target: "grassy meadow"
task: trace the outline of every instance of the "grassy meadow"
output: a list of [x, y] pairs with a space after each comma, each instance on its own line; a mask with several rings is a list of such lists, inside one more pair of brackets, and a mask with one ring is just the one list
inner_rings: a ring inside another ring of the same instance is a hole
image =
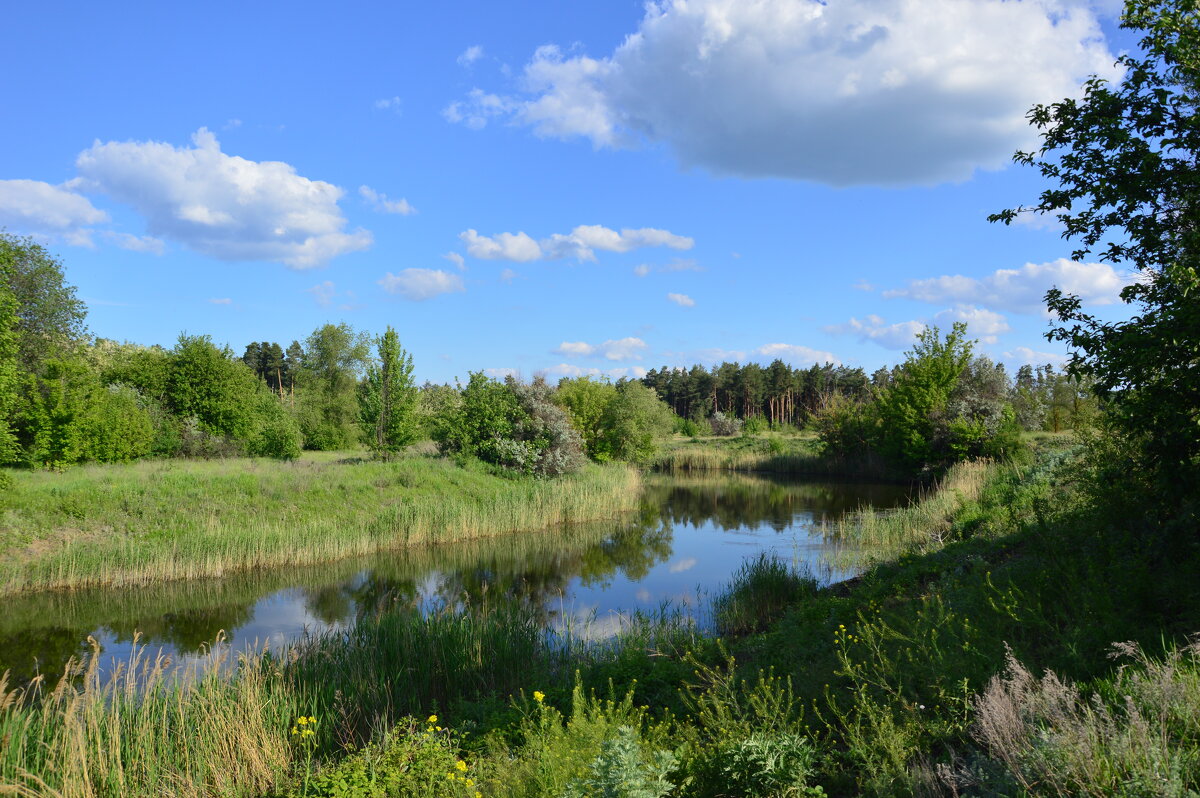
[[0, 500], [0, 595], [45, 589], [141, 585], [162, 580], [221, 576], [240, 570], [288, 564], [301, 566], [418, 544], [454, 542], [550, 527], [561, 523], [614, 517], [638, 506], [639, 473], [625, 465], [589, 465], [579, 473], [553, 481], [508, 475], [482, 464], [418, 455], [381, 463], [348, 453], [308, 453], [292, 463], [258, 459], [144, 461], [125, 465], [82, 466], [65, 471], [12, 471], [14, 486]]
[[527, 611], [500, 606], [422, 615], [401, 607], [295, 646], [282, 656], [246, 656], [239, 665], [186, 680], [168, 677], [148, 652], [104, 683], [86, 670], [65, 681], [6, 688], [0, 699], [0, 782], [11, 794], [78, 796], [155, 795], [335, 796], [790, 795], [1184, 795], [1200, 787], [1200, 653], [1187, 637], [1200, 627], [1200, 564], [1189, 536], [1156, 531], [1139, 520], [1136, 504], [1097, 486], [1095, 457], [1061, 450], [1024, 467], [974, 464], [954, 470], [918, 504], [869, 523], [849, 517], [839, 532], [878, 545], [874, 564], [854, 582], [825, 588], [769, 558], [750, 561], [713, 601], [722, 639], [698, 634], [680, 615], [630, 619], [619, 637], [591, 644], [580, 630], [550, 637]]

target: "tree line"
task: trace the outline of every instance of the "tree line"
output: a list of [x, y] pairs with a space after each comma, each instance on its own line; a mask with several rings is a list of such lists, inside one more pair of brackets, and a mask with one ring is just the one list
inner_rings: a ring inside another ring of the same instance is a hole
[[[34, 241], [0, 234], [0, 464], [59, 468], [85, 462], [122, 462], [149, 457], [260, 456], [291, 459], [303, 451], [366, 448], [386, 458], [419, 439], [431, 439], [446, 455], [473, 457], [507, 469], [550, 476], [576, 471], [586, 460], [647, 463], [671, 433], [727, 435], [774, 428], [816, 427], [829, 453], [839, 457], [883, 455], [918, 470], [974, 454], [1003, 455], [1015, 446], [1011, 430], [1079, 428], [1095, 414], [1095, 401], [1083, 380], [1056, 373], [1050, 366], [1022, 367], [1011, 381], [1001, 365], [973, 355], [958, 327], [945, 342], [956, 352], [952, 363], [938, 366], [944, 385], [914, 390], [913, 377], [937, 345], [936, 329], [903, 364], [868, 375], [861, 369], [825, 364], [797, 370], [778, 359], [765, 367], [755, 363], [653, 369], [641, 379], [610, 382], [584, 377], [525, 383], [472, 373], [465, 385], [415, 385], [412, 360], [392, 328], [375, 337], [344, 324], [322, 324], [302, 342], [254, 341], [239, 354], [203, 335], [183, 333], [171, 349], [88, 337], [85, 306], [64, 279], [61, 264]], [[925, 418], [929, 446], [899, 447], [878, 430], [898, 428], [918, 416]]]

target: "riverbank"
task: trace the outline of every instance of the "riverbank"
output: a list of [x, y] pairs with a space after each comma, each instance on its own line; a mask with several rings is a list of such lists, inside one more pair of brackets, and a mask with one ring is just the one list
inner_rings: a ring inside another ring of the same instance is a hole
[[382, 463], [347, 454], [314, 453], [292, 462], [246, 459], [141, 462], [127, 465], [83, 466], [63, 472], [11, 472], [15, 484], [0, 500], [0, 596], [36, 590], [145, 584], [161, 580], [220, 576], [241, 570], [283, 565], [308, 565], [417, 544], [446, 543], [548, 528], [563, 523], [616, 517], [637, 507], [641, 477], [624, 465], [589, 466], [576, 475], [550, 480], [505, 475], [479, 463], [460, 464], [437, 456], [412, 456]]
[[881, 460], [844, 460], [823, 454], [816, 434], [811, 432], [787, 433], [765, 432], [752, 435], [688, 437], [678, 436], [667, 442], [651, 464], [655, 470], [671, 473], [698, 471], [726, 471], [771, 473], [810, 477], [823, 477], [880, 481], [910, 482], [912, 478], [888, 468]]
[[[1098, 486], [1078, 456], [1047, 453], [1031, 467], [980, 466], [925, 498], [934, 529], [921, 530], [914, 514], [893, 522], [911, 535], [887, 534], [892, 551], [855, 582], [825, 589], [773, 562], [751, 563], [714, 603], [727, 614], [726, 629], [758, 629], [720, 641], [697, 634], [680, 616], [630, 620], [621, 637], [598, 646], [584, 644], [585, 634], [548, 639], [535, 617], [497, 607], [472, 607], [423, 617], [409, 610], [387, 611], [299, 647], [289, 656], [247, 660], [235, 674], [205, 676], [191, 691], [180, 691], [153, 669], [103, 685], [83, 679], [56, 696], [0, 697], [0, 734], [11, 740], [0, 760], [0, 784], [22, 783], [38, 795], [149, 795], [147, 785], [171, 783], [181, 795], [301, 795], [562, 796], [573, 784], [599, 791], [605, 778], [618, 775], [676, 796], [754, 795], [1119, 794], [1130, 784], [1196, 789], [1200, 659], [1185, 639], [1200, 626], [1200, 563], [1191, 534], [1169, 535], [1131, 509], [1135, 502], [1103, 503], [1117, 485]], [[1115, 662], [1109, 655], [1119, 641], [1132, 641]]]

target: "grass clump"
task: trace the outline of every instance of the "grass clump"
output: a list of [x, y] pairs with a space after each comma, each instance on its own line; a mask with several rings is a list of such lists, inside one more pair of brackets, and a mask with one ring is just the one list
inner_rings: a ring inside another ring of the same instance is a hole
[[756, 557], [744, 561], [725, 590], [719, 593], [713, 601], [713, 614], [717, 629], [723, 634], [743, 635], [762, 630], [779, 618], [783, 611], [803, 598], [815, 594], [818, 584], [817, 580], [807, 573], [803, 573], [779, 559], [773, 552], [763, 552]]

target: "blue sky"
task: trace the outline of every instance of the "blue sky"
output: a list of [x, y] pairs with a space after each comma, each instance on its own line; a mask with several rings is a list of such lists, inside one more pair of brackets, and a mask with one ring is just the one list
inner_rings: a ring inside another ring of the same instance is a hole
[[1040, 296], [1054, 284], [1079, 293], [1089, 307], [1120, 313], [1115, 296], [1129, 276], [1102, 263], [1075, 263], [1053, 224], [988, 225], [987, 214], [1034, 199], [1044, 186], [1035, 171], [1009, 165], [1011, 152], [1034, 141], [1023, 115], [1032, 102], [1061, 100], [1092, 72], [1115, 78], [1112, 61], [1132, 40], [1116, 28], [1111, 0], [681, 0], [659, 3], [550, 0], [524, 3], [326, 4], [208, 3], [200, 11], [163, 3], [17, 5], [5, 15], [12, 34], [0, 54], [5, 125], [0, 126], [0, 227], [46, 242], [89, 307], [89, 326], [95, 336], [170, 346], [181, 332], [204, 333], [240, 352], [249, 341], [302, 339], [327, 320], [378, 333], [391, 324], [414, 357], [418, 378], [445, 381], [469, 372], [636, 375], [657, 366], [782, 358], [800, 366], [829, 359], [867, 369], [898, 361], [920, 325], [967, 320], [984, 353], [1010, 363], [1057, 361], [1064, 351], [1045, 341]]

